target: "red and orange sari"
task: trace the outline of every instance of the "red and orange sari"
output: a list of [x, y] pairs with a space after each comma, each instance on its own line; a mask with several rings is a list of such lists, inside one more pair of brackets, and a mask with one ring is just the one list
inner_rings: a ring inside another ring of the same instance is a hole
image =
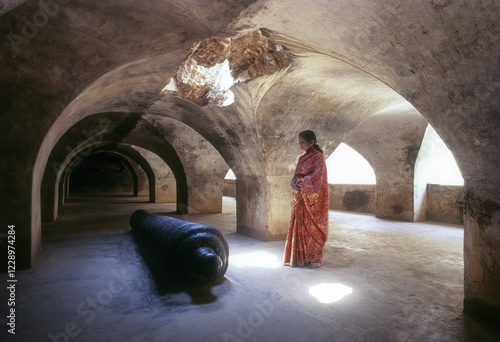
[[325, 158], [322, 152], [312, 149], [299, 158], [294, 176], [296, 184], [300, 187], [300, 190], [294, 190], [293, 196], [291, 217], [285, 246], [284, 259], [284, 265], [293, 267], [316, 266], [321, 266], [323, 262], [323, 248], [327, 239], [328, 229], [328, 212], [329, 206], [327, 172]]

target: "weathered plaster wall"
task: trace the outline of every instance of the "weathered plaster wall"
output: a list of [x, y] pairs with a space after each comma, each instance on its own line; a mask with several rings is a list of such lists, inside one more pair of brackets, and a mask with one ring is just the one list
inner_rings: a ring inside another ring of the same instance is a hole
[[432, 221], [460, 224], [464, 224], [463, 215], [464, 215], [463, 210], [464, 195], [463, 186], [446, 186], [435, 184], [428, 184], [427, 189], [427, 215], [426, 219]]
[[138, 146], [129, 146], [146, 159], [153, 171], [155, 176], [155, 196], [154, 203], [171, 203], [176, 202], [177, 195], [176, 190], [177, 187], [175, 177], [173, 173], [164, 160], [154, 153]]
[[223, 192], [223, 196], [232, 197], [236, 197], [236, 180], [232, 179], [225, 179], [224, 182]]
[[[176, 120], [166, 117], [162, 117], [154, 115], [145, 115], [143, 118], [143, 124], [155, 129], [159, 137], [168, 137], [168, 141], [179, 155], [183, 168], [187, 182], [187, 192], [188, 196], [187, 203], [181, 210], [191, 213], [217, 213], [222, 211], [222, 196], [224, 175], [228, 172], [229, 168], [225, 161], [217, 150], [194, 130], [186, 125]], [[129, 142], [131, 141], [140, 142], [138, 137], [134, 138], [134, 135], [139, 135], [140, 130], [136, 129], [129, 135], [125, 141]], [[167, 182], [172, 180], [174, 175], [158, 168], [158, 173], [161, 173]], [[164, 190], [168, 196], [169, 187], [167, 186]], [[177, 192], [177, 185], [175, 189]]]
[[365, 185], [343, 184], [330, 184], [329, 188], [330, 208], [336, 210], [341, 210], [365, 213], [375, 213], [376, 205], [376, 185]]

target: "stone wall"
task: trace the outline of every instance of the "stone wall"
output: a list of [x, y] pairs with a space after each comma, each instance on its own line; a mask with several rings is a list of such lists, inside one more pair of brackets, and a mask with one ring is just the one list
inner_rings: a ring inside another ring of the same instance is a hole
[[225, 179], [224, 182], [223, 192], [223, 196], [232, 197], [236, 197], [236, 181], [233, 179]]
[[463, 224], [463, 207], [464, 193], [463, 186], [449, 186], [434, 184], [427, 184], [427, 220], [448, 223], [459, 224]]
[[[330, 209], [337, 210], [342, 210], [366, 213], [375, 213], [375, 192], [376, 194], [375, 185], [369, 185], [329, 184], [329, 191]], [[236, 191], [235, 180], [226, 179], [224, 182], [223, 196], [236, 197]], [[291, 199], [291, 192], [290, 194], [290, 201]]]
[[[428, 202], [426, 220], [454, 224], [463, 224], [463, 186], [448, 186], [433, 184], [428, 184], [427, 189], [427, 198]], [[364, 213], [375, 214], [376, 192], [376, 185], [333, 184], [329, 184], [329, 189], [330, 209]], [[236, 193], [235, 180], [231, 180], [225, 179], [224, 184], [223, 196], [236, 197]]]
[[330, 184], [329, 189], [330, 209], [337, 210], [341, 210], [375, 214], [376, 192], [376, 185], [365, 185], [343, 184]]

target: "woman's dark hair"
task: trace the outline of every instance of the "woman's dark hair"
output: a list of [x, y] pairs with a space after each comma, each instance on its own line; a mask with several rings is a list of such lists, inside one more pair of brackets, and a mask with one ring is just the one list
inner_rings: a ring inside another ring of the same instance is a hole
[[310, 130], [306, 130], [299, 133], [299, 137], [303, 137], [302, 138], [307, 140], [308, 141], [313, 141], [313, 147], [320, 152], [323, 153], [323, 151], [319, 146], [317, 142], [316, 136], [314, 132]]

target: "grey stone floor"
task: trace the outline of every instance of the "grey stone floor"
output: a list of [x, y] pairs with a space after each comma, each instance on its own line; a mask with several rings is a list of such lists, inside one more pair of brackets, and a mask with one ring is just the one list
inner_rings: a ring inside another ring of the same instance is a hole
[[[175, 208], [170, 204], [151, 204], [140, 198], [81, 197], [71, 199], [60, 211], [60, 217], [56, 222], [44, 224], [42, 251], [34, 268], [17, 272], [16, 309], [16, 335], [8, 334], [5, 322], [7, 294], [2, 292], [3, 309], [0, 336], [2, 341], [358, 341], [500, 341], [500, 329], [494, 325], [463, 314], [463, 227], [431, 223], [411, 223], [377, 219], [371, 215], [331, 211], [329, 240], [325, 249], [325, 265], [318, 269], [299, 269], [280, 266], [284, 241], [263, 242], [235, 233], [235, 199], [224, 197], [224, 209], [222, 214], [181, 216], [181, 218], [214, 226], [224, 233], [230, 248], [230, 263], [225, 279], [209, 287], [180, 289], [169, 286], [151, 264], [147, 265], [131, 235], [128, 219], [135, 209], [145, 209], [155, 213], [167, 213]], [[6, 274], [1, 274], [1, 281], [6, 285]]]

